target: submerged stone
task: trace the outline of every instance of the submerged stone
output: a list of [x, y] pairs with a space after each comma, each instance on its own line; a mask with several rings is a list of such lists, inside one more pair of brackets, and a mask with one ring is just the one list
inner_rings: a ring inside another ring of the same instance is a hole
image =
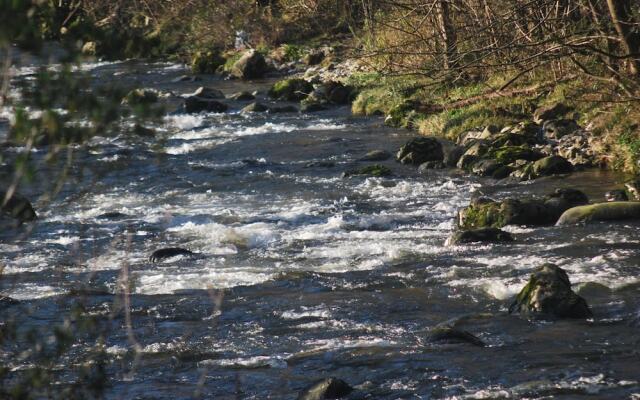
[[340, 399], [349, 395], [354, 389], [349, 384], [342, 380], [334, 377], [321, 380], [302, 391], [298, 397], [298, 400], [313, 400], [336, 399]]
[[178, 256], [188, 256], [190, 257], [196, 255], [191, 251], [183, 248], [179, 248], [164, 248], [156, 250], [149, 256], [149, 261], [153, 263], [160, 261], [164, 259], [173, 257]]
[[480, 347], [485, 347], [486, 345], [483, 341], [476, 336], [465, 330], [458, 329], [448, 325], [438, 325], [429, 332], [427, 339], [429, 342], [468, 343]]
[[559, 318], [587, 318], [593, 316], [586, 301], [572, 290], [568, 275], [563, 269], [553, 264], [547, 263], [536, 269], [525, 286], [519, 293], [509, 308], [509, 313], [519, 313], [526, 316], [549, 316]]
[[298, 109], [294, 106], [290, 105], [288, 106], [281, 106], [271, 107], [269, 111], [269, 112], [273, 114], [278, 113], [298, 113]]
[[589, 205], [574, 207], [565, 211], [557, 221], [557, 225], [572, 225], [582, 223], [587, 223], [595, 221], [607, 221], [630, 220], [635, 220], [640, 219], [640, 202], [620, 201], [614, 201], [612, 202], [600, 203]]
[[392, 157], [392, 154], [385, 150], [372, 150], [359, 159], [359, 161], [384, 161]]

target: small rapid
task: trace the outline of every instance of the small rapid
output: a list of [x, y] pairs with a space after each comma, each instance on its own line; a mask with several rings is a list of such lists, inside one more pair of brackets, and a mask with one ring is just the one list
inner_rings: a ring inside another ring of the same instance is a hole
[[[107, 398], [193, 398], [196, 392], [204, 398], [293, 399], [301, 388], [324, 376], [340, 376], [376, 399], [433, 398], [627, 398], [640, 394], [638, 347], [640, 269], [638, 224], [597, 224], [586, 227], [506, 228], [519, 238], [511, 244], [445, 246], [457, 211], [477, 195], [545, 194], [559, 187], [577, 187], [596, 199], [616, 183], [617, 175], [601, 171], [578, 172], [570, 179], [550, 178], [523, 185], [502, 186], [453, 170], [430, 170], [426, 175], [390, 160], [381, 162], [394, 172], [389, 177], [342, 176], [343, 172], [369, 164], [358, 160], [372, 149], [394, 151], [415, 134], [385, 127], [379, 119], [353, 117], [347, 106], [317, 113], [261, 114], [239, 112], [245, 102], [230, 100], [231, 112], [190, 114], [172, 112], [152, 125], [159, 138], [99, 137], [76, 149], [75, 175], [52, 201], [38, 209], [39, 219], [32, 232], [0, 231], [1, 293], [21, 302], [0, 312], [17, 317], [18, 324], [45, 332], [63, 320], [81, 297], [88, 312], [107, 325], [102, 342], [107, 358]], [[530, 322], [507, 314], [508, 301], [522, 288], [533, 268], [550, 261], [567, 270], [575, 287], [593, 306], [595, 317], [587, 321]], [[243, 90], [258, 90], [262, 101], [271, 82], [244, 83], [207, 79], [197, 82], [177, 82], [184, 66], [130, 62], [85, 64], [80, 68], [104, 83], [131, 83], [173, 94], [176, 101], [199, 86], [216, 87], [227, 95]], [[488, 343], [486, 348], [427, 343], [424, 336], [434, 325], [453, 319]], [[118, 284], [125, 270], [130, 275], [132, 326], [126, 329]], [[152, 263], [148, 258], [155, 249], [178, 246], [193, 251], [198, 257], [177, 256]], [[13, 372], [28, 367], [6, 348], [1, 355]], [[63, 371], [81, 359], [82, 340], [59, 368]], [[33, 70], [26, 67], [15, 72], [16, 79], [28, 79]], [[46, 157], [46, 151], [34, 150], [32, 157]]]

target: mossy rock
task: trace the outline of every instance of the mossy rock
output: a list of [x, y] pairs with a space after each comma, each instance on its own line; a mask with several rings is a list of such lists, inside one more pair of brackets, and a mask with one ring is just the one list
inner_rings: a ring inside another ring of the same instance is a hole
[[344, 175], [345, 177], [357, 175], [380, 176], [388, 176], [393, 174], [390, 168], [383, 165], [377, 164], [369, 165], [365, 167], [359, 168], [355, 170], [346, 172]]
[[612, 202], [600, 203], [575, 207], [567, 210], [561, 215], [557, 222], [557, 225], [572, 225], [582, 223], [587, 223], [597, 221], [615, 221], [640, 220], [640, 202], [619, 201], [621, 202]]
[[541, 226], [554, 224], [564, 211], [581, 204], [585, 204], [588, 200], [584, 193], [573, 189], [561, 189], [542, 198], [508, 199], [498, 202], [489, 200], [478, 203], [474, 203], [460, 211], [458, 215], [458, 226], [462, 229], [466, 230], [484, 228], [501, 228], [508, 225]]
[[225, 64], [225, 58], [217, 51], [198, 51], [192, 56], [191, 63], [191, 68], [194, 73], [203, 74], [212, 74], [216, 72], [219, 68]]
[[532, 170], [533, 174], [537, 177], [558, 174], [564, 174], [569, 173], [573, 171], [573, 165], [564, 158], [560, 156], [553, 155], [553, 156], [544, 157], [534, 162], [532, 166]]
[[517, 160], [536, 161], [544, 157], [541, 153], [531, 149], [527, 146], [505, 146], [489, 151], [489, 157], [494, 159], [498, 162], [505, 165], [513, 163]]
[[138, 88], [130, 91], [122, 100], [123, 104], [127, 104], [133, 106], [147, 106], [158, 102], [159, 98], [158, 92], [154, 90]]
[[255, 50], [249, 50], [240, 56], [231, 67], [229, 72], [232, 77], [245, 80], [256, 79], [262, 78], [267, 72], [269, 68], [262, 54]]
[[268, 95], [273, 98], [286, 101], [301, 101], [307, 97], [313, 90], [313, 85], [309, 82], [303, 79], [295, 78], [278, 81], [269, 89]]
[[547, 263], [537, 268], [530, 278], [528, 282], [519, 293], [509, 308], [510, 313], [518, 312], [525, 316], [534, 317], [576, 318], [588, 318], [592, 316], [592, 312], [584, 299], [572, 291], [570, 281], [566, 271], [554, 264]]
[[375, 164], [367, 166], [351, 171], [345, 172], [344, 177], [360, 175], [363, 175], [379, 177], [388, 176], [393, 174], [391, 169], [385, 166], [378, 164]]

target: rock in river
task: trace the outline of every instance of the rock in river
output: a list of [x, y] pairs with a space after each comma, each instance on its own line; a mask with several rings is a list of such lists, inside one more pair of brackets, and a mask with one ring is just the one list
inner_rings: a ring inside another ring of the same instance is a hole
[[462, 330], [448, 325], [438, 325], [431, 330], [426, 338], [430, 342], [443, 342], [468, 343], [480, 347], [486, 346], [486, 344], [480, 339], [466, 330]]
[[573, 189], [559, 189], [543, 198], [527, 198], [523, 199], [511, 198], [498, 202], [491, 200], [486, 200], [482, 202], [476, 202], [461, 210], [458, 215], [458, 226], [464, 230], [490, 227], [499, 228], [509, 225], [521, 225], [530, 226], [553, 225], [565, 211], [573, 207], [585, 204], [589, 201], [583, 192]]
[[378, 164], [375, 164], [367, 166], [354, 170], [348, 171], [343, 173], [343, 177], [356, 176], [354, 175], [374, 176], [379, 177], [393, 175], [392, 171], [388, 167]]
[[516, 297], [515, 301], [509, 308], [509, 313], [518, 312], [526, 316], [548, 316], [560, 318], [587, 318], [593, 316], [586, 301], [572, 290], [568, 275], [563, 269], [554, 264], [546, 263], [536, 269], [525, 286]]
[[182, 248], [163, 248], [154, 251], [149, 258], [149, 261], [153, 263], [160, 261], [164, 259], [173, 257], [178, 256], [187, 256], [191, 257], [195, 255], [192, 251]]
[[595, 221], [607, 221], [640, 219], [640, 202], [617, 201], [601, 203], [570, 208], [563, 213], [557, 221], [557, 225], [570, 225]]
[[252, 49], [243, 54], [238, 61], [237, 60], [231, 69], [231, 74], [233, 77], [246, 80], [262, 78], [266, 73], [268, 69], [268, 66], [262, 54]]
[[32, 205], [25, 197], [17, 193], [13, 192], [10, 197], [7, 198], [7, 191], [0, 189], [0, 214], [5, 214], [17, 220], [21, 223], [34, 221], [37, 217]]
[[446, 241], [445, 245], [454, 245], [468, 243], [472, 243], [503, 242], [510, 242], [514, 241], [513, 236], [509, 233], [496, 228], [482, 228], [471, 230], [454, 232]]
[[392, 157], [391, 153], [385, 150], [372, 150], [359, 159], [359, 161], [384, 161]]
[[313, 400], [336, 399], [340, 399], [349, 395], [354, 390], [349, 384], [342, 380], [337, 378], [331, 377], [322, 380], [302, 391], [298, 397], [298, 400]]
[[397, 161], [407, 164], [419, 165], [429, 161], [443, 161], [444, 157], [442, 144], [435, 138], [429, 137], [418, 137], [413, 139], [412, 139], [400, 148], [396, 156]]
[[227, 105], [223, 103], [216, 100], [206, 98], [197, 96], [191, 96], [186, 98], [184, 104], [184, 109], [186, 113], [212, 112], [219, 113], [227, 111], [228, 107]]
[[303, 79], [295, 78], [285, 79], [275, 83], [268, 92], [268, 95], [273, 98], [285, 101], [300, 101], [306, 98], [314, 89], [311, 83]]

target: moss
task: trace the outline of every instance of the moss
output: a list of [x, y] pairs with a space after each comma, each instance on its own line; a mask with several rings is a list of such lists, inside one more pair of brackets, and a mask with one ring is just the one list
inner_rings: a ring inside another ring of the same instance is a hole
[[225, 60], [219, 52], [215, 51], [197, 51], [192, 57], [191, 64], [191, 68], [194, 73], [205, 74], [212, 74], [216, 72], [219, 67], [225, 64]]
[[222, 66], [222, 70], [225, 72], [231, 72], [231, 71], [238, 60], [242, 57], [243, 53], [241, 52], [230, 52], [232, 53], [228, 53], [224, 54], [225, 61], [223, 65]]
[[292, 44], [285, 44], [282, 46], [283, 52], [283, 56], [282, 61], [285, 62], [297, 61], [302, 57], [303, 53], [303, 48], [300, 46]]
[[465, 229], [494, 228], [503, 228], [507, 223], [506, 218], [501, 209], [501, 203], [491, 202], [489, 203], [471, 205], [461, 211], [460, 228]]
[[540, 154], [532, 150], [526, 146], [505, 146], [490, 151], [489, 156], [497, 161], [502, 164], [506, 165], [515, 162], [516, 160], [520, 160], [535, 161], [541, 158]]
[[640, 202], [632, 202], [624, 201], [622, 202], [610, 202], [574, 207], [569, 209], [562, 214], [556, 225], [567, 225], [597, 221], [631, 220], [640, 219]]
[[392, 175], [391, 169], [385, 166], [379, 164], [375, 164], [360, 168], [356, 170], [345, 173], [345, 176], [364, 175], [380, 177]]
[[271, 88], [268, 93], [270, 97], [288, 101], [300, 101], [306, 98], [308, 94], [313, 91], [313, 86], [311, 83], [299, 78], [295, 78], [291, 79], [286, 79], [276, 82]]

